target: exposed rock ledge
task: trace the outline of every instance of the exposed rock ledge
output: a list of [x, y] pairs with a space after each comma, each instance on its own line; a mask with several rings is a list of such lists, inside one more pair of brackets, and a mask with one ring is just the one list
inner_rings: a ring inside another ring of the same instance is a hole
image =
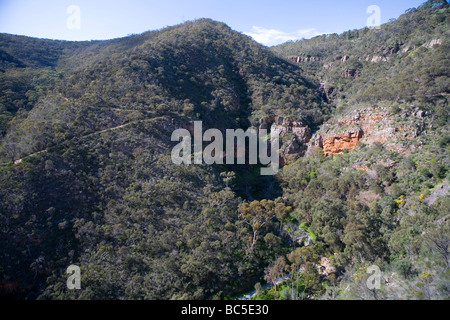
[[312, 136], [312, 132], [308, 126], [302, 122], [298, 121], [290, 121], [281, 116], [270, 117], [261, 121], [259, 129], [270, 129], [270, 132], [278, 134], [282, 143], [280, 147], [280, 163], [283, 165], [290, 161], [294, 161], [300, 157], [305, 155], [307, 148], [307, 144], [310, 140]]
[[305, 57], [293, 56], [289, 56], [288, 58], [289, 60], [294, 62], [296, 63], [313, 62], [317, 62], [322, 60], [318, 57]]
[[347, 150], [354, 149], [363, 136], [363, 131], [359, 128], [357, 129], [351, 130], [343, 133], [334, 135], [326, 139], [322, 143], [323, 151], [325, 156], [333, 154], [341, 153], [342, 151]]
[[428, 48], [432, 48], [437, 45], [441, 45], [442, 44], [442, 40], [440, 39], [435, 39], [431, 40], [431, 41], [424, 44], [423, 47]]
[[399, 152], [405, 152], [415, 147], [411, 145], [407, 146], [403, 145], [402, 140], [407, 139], [413, 139], [418, 137], [424, 129], [421, 119], [428, 115], [417, 108], [412, 112], [408, 114], [408, 118], [412, 120], [407, 123], [394, 123], [392, 117], [384, 110], [376, 111], [370, 108], [355, 112], [355, 114], [343, 117], [334, 123], [325, 124], [318, 133], [313, 136], [308, 146], [307, 154], [311, 154], [316, 148], [322, 148], [325, 156], [341, 153], [345, 150], [349, 150], [354, 149], [361, 140], [365, 143], [372, 144], [377, 142], [386, 143], [387, 148]]
[[311, 137], [311, 131], [308, 126], [301, 122], [295, 121], [289, 121], [280, 116], [278, 116], [276, 122], [272, 124], [271, 128], [271, 132], [278, 133], [280, 137], [284, 137], [290, 133], [293, 133], [296, 138], [300, 141], [304, 143], [308, 143]]

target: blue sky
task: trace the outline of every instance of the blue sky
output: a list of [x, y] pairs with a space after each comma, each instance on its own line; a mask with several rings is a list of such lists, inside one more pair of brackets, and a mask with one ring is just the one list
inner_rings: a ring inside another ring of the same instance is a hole
[[[263, 44], [272, 45], [291, 40], [306, 38], [325, 33], [339, 33], [352, 29], [365, 27], [369, 16], [366, 9], [371, 5], [379, 6], [381, 14], [381, 24], [392, 18], [396, 18], [410, 8], [419, 6], [426, 0], [321, 0], [310, 1], [298, 0], [133, 0], [124, 1], [108, 0], [0, 0], [0, 32], [44, 38], [70, 40], [91, 40], [108, 39], [126, 36], [130, 34], [153, 30], [199, 18], [209, 18], [224, 22], [233, 29], [250, 35]], [[67, 8], [72, 5], [77, 6], [80, 10], [79, 28], [69, 28], [66, 21], [73, 16], [74, 11], [68, 13]]]

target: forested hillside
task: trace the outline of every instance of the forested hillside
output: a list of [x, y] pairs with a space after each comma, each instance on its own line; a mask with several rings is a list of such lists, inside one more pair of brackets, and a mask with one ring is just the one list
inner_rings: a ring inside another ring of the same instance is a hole
[[[353, 30], [340, 35], [328, 35], [266, 48], [222, 23], [204, 19], [160, 30], [108, 41], [72, 42], [46, 40], [0, 34], [0, 296], [23, 299], [232, 299], [256, 286], [256, 299], [447, 299], [450, 291], [448, 248], [450, 242], [448, 180], [450, 134], [448, 130], [449, 61], [449, 10], [447, 1], [430, 1], [378, 29]], [[174, 165], [171, 160], [171, 134], [177, 128], [190, 128], [195, 120], [202, 120], [205, 128], [266, 128], [281, 135], [281, 162], [284, 167], [275, 177], [259, 175], [259, 165]], [[378, 292], [366, 289], [367, 267], [375, 264], [383, 271], [386, 279]], [[65, 269], [73, 263], [81, 268], [82, 290], [67, 290]], [[259, 284], [265, 281], [275, 285], [264, 291]]]
[[340, 35], [334, 34], [320, 36], [313, 39], [286, 43], [271, 49], [276, 53], [289, 58], [293, 62], [299, 60], [300, 67], [313, 78], [320, 81], [324, 94], [343, 106], [367, 103], [410, 101], [436, 102], [446, 98], [449, 93], [448, 74], [449, 59], [448, 54], [449, 16], [446, 1], [430, 1], [417, 9], [410, 9], [395, 21], [385, 24], [379, 29], [366, 28], [348, 31]]
[[[320, 262], [327, 285], [309, 280], [304, 272], [301, 292], [295, 288], [295, 280], [289, 282], [276, 293], [273, 289], [262, 297], [302, 298], [315, 296], [321, 291], [323, 299], [449, 299], [449, 246], [450, 242], [448, 181], [449, 155], [448, 97], [450, 93], [449, 70], [450, 61], [449, 24], [449, 7], [446, 1], [429, 1], [416, 9], [411, 9], [396, 20], [375, 29], [352, 30], [339, 35], [333, 34], [285, 44], [270, 49], [299, 67], [305, 77], [316, 83], [324, 99], [336, 107], [330, 120], [326, 121], [312, 137], [308, 150], [309, 155], [285, 167], [281, 175], [284, 199], [293, 209], [290, 215], [296, 221], [303, 222], [315, 236], [313, 250], [314, 256], [304, 247], [296, 249], [283, 263], [303, 265]], [[369, 290], [366, 285], [369, 274], [365, 271], [369, 265], [377, 265], [384, 272], [381, 290]]]
[[[20, 65], [8, 66], [4, 74], [15, 79], [16, 73], [25, 76], [23, 89], [16, 82], [9, 85], [19, 92], [4, 91], [4, 99], [17, 109], [9, 114], [12, 119], [4, 128], [7, 132], [2, 141], [2, 239], [2, 264], [3, 288], [14, 294], [36, 297], [61, 298], [68, 294], [61, 281], [65, 268], [72, 263], [81, 265], [85, 289], [80, 298], [209, 298], [221, 292], [233, 294], [258, 279], [265, 265], [282, 247], [269, 250], [261, 237], [261, 245], [248, 253], [250, 230], [238, 216], [237, 205], [243, 201], [228, 186], [231, 175], [242, 181], [234, 190], [243, 194], [253, 192], [253, 198], [266, 191], [251, 190], [258, 179], [249, 168], [177, 166], [170, 162], [172, 130], [188, 126], [194, 120], [203, 120], [205, 126], [217, 128], [245, 128], [250, 126], [251, 110], [265, 108], [270, 112], [277, 105], [313, 124], [320, 123], [322, 115], [320, 96], [312, 85], [302, 78], [299, 70], [248, 38], [231, 30], [225, 25], [205, 19], [155, 32], [104, 43], [58, 43], [57, 62], [50, 67], [38, 58], [26, 57], [20, 50], [28, 50], [26, 44], [16, 48], [5, 39], [4, 51], [19, 51], [16, 58]], [[265, 230], [276, 241], [279, 229], [268, 224]], [[36, 40], [30, 39], [30, 51]], [[35, 73], [32, 81], [26, 74]], [[84, 61], [77, 66], [73, 61]]]

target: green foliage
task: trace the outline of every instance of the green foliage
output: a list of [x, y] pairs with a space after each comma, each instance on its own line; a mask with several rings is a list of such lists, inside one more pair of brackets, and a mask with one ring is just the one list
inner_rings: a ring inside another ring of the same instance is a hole
[[[313, 79], [317, 77], [330, 89], [325, 95], [335, 103], [343, 107], [349, 104], [369, 102], [376, 103], [383, 101], [415, 101], [426, 102], [447, 101], [450, 90], [448, 79], [448, 66], [450, 62], [449, 45], [447, 38], [448, 30], [449, 5], [444, 1], [429, 2], [417, 8], [409, 10], [396, 20], [383, 25], [379, 30], [366, 28], [359, 30], [351, 30], [339, 35], [335, 34], [319, 36], [312, 39], [286, 43], [271, 49], [281, 57], [298, 56], [302, 57], [311, 56], [318, 58], [313, 62], [301, 63], [301, 68]], [[445, 123], [448, 116], [448, 109], [445, 111], [436, 106], [436, 111], [439, 115], [441, 126]], [[434, 39], [442, 39], [442, 44], [431, 48], [423, 46]], [[353, 70], [355, 76], [348, 77], [344, 70]]]
[[[75, 43], [0, 35], [0, 213], [0, 295], [14, 298], [69, 299], [215, 299], [235, 296], [264, 278], [274, 285], [266, 290], [256, 285], [257, 299], [314, 299], [331, 290], [341, 298], [448, 298], [448, 214], [450, 207], [448, 192], [448, 92], [448, 6], [445, 1], [430, 1], [377, 30], [363, 29], [286, 44], [268, 50], [223, 24], [206, 19], [122, 39]], [[313, 132], [329, 118], [365, 106], [384, 106], [397, 128], [410, 125], [411, 104], [420, 106], [421, 115], [413, 141], [402, 150], [393, 150], [387, 143], [361, 144], [354, 150], [325, 158], [321, 149], [285, 166], [277, 177], [260, 177], [258, 166], [175, 166], [170, 159], [172, 130], [189, 126], [192, 120], [203, 120], [205, 127], [222, 129], [255, 127], [278, 115], [307, 124]], [[409, 293], [384, 287], [377, 297], [364, 286], [365, 268], [373, 263], [402, 276], [393, 280], [412, 288]], [[65, 289], [65, 269], [71, 264], [81, 265], [83, 291], [71, 293]], [[291, 55], [321, 58], [297, 66], [283, 59]], [[436, 38], [443, 42], [431, 48], [423, 45]], [[374, 56], [385, 57], [387, 61], [371, 62]]]
[[407, 278], [412, 274], [413, 270], [413, 265], [410, 261], [402, 260], [397, 260], [399, 261], [395, 262], [395, 267], [396, 271], [404, 277]]

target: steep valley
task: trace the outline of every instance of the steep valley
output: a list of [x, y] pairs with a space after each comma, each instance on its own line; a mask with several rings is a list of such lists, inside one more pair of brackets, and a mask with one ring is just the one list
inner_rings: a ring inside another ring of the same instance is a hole
[[[52, 41], [0, 33], [0, 297], [12, 299], [233, 299], [256, 286], [255, 299], [449, 299], [450, 288], [448, 247], [450, 242], [448, 179], [450, 131], [449, 121], [450, 7], [446, 1], [429, 1], [377, 29], [367, 28], [312, 38], [268, 48], [222, 23], [205, 19], [114, 40], [83, 42]], [[260, 176], [261, 164], [175, 165], [171, 158], [173, 131], [182, 128], [192, 131], [193, 121], [202, 121], [204, 129], [266, 129], [280, 136], [280, 172], [274, 176]], [[365, 286], [368, 266], [379, 265], [387, 279], [377, 296]], [[66, 290], [66, 268], [71, 265], [80, 265], [83, 290]]]

